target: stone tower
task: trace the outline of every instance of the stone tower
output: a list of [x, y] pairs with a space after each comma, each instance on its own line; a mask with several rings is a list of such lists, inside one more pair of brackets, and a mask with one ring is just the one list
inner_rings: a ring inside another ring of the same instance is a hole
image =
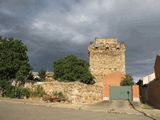
[[126, 52], [125, 44], [122, 42], [118, 43], [116, 38], [96, 38], [95, 43], [90, 43], [89, 47], [88, 45], [89, 55], [89, 60], [90, 68], [92, 75], [96, 78], [97, 82], [96, 80], [97, 83], [102, 83], [103, 85], [103, 80], [105, 75], [115, 72], [120, 72], [124, 74], [125, 74], [125, 50]]

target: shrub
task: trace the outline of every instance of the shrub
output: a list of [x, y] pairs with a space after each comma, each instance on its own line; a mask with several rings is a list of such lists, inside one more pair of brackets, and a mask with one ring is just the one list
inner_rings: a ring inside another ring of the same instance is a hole
[[29, 98], [30, 96], [30, 89], [26, 88], [23, 88], [21, 92], [23, 97]]
[[26, 98], [30, 97], [30, 90], [26, 88], [20, 87], [12, 86], [10, 82], [6, 80], [1, 80], [0, 83], [0, 90], [2, 94], [3, 97], [17, 98], [21, 98], [28, 97]]
[[18, 89], [19, 88], [12, 86], [11, 85], [9, 89], [5, 89], [5, 91], [3, 93], [3, 97], [17, 98], [20, 98], [19, 95], [20, 97]]
[[90, 72], [89, 69], [89, 65], [84, 60], [80, 59], [73, 55], [68, 55], [70, 56], [67, 56], [54, 62], [54, 75], [55, 79], [57, 79], [59, 81], [78, 81], [82, 82], [86, 84], [93, 84], [96, 82], [93, 79], [93, 77]]
[[62, 92], [56, 92], [58, 91], [54, 92], [53, 91], [53, 96], [55, 96], [62, 100], [65, 100], [65, 97]]
[[33, 92], [33, 96], [38, 97], [43, 97], [41, 96], [45, 95], [45, 91], [44, 91], [43, 87], [39, 86], [37, 86], [35, 90]]
[[12, 86], [10, 81], [6, 80], [0, 80], [0, 88], [2, 96], [3, 97], [7, 97], [16, 98], [17, 97], [18, 89], [17, 91], [18, 88], [14, 86]]
[[12, 90], [11, 88], [8, 92], [10, 93], [6, 94], [7, 97], [15, 98], [19, 98], [20, 100], [21, 96], [21, 88], [12, 86]]
[[11, 83], [7, 80], [0, 80], [0, 91], [3, 98], [8, 92], [8, 90], [12, 89], [11, 88]]

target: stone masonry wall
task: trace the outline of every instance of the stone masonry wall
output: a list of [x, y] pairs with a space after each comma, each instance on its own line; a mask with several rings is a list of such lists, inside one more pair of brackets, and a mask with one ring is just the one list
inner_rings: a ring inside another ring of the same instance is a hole
[[125, 74], [125, 47], [124, 43], [120, 42], [119, 44], [117, 41], [117, 39], [113, 38], [97, 38], [95, 42], [96, 43], [91, 43], [88, 48], [89, 52], [89, 60], [90, 68], [91, 72], [96, 79], [98, 83], [101, 82], [103, 83], [103, 78], [108, 74], [115, 72], [120, 72]]
[[82, 83], [76, 82], [71, 82], [67, 83], [55, 81], [51, 82], [42, 82], [38, 84], [34, 84], [32, 87], [39, 85], [42, 86], [47, 94], [52, 94], [52, 93], [57, 91], [58, 92], [62, 92], [68, 101], [75, 104], [84, 103], [94, 103], [100, 101], [104, 100], [103, 99], [103, 91], [101, 86], [93, 85], [87, 85]]

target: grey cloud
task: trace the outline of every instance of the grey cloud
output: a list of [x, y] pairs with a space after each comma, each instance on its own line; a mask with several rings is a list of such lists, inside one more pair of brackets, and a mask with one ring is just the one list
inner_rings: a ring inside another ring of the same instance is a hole
[[10, 36], [17, 37], [23, 40], [26, 45], [28, 46], [30, 59], [32, 65], [35, 70], [37, 70], [41, 67], [45, 67], [46, 69], [51, 70], [52, 68], [52, 62], [68, 54], [75, 54], [84, 59], [88, 60], [87, 50], [87, 46], [90, 41], [94, 41], [95, 37], [117, 37], [119, 41], [124, 41], [127, 47], [126, 58], [127, 68], [127, 72], [130, 73], [137, 78], [149, 73], [153, 71], [154, 60], [159, 50], [160, 38], [160, 18], [159, 14], [160, 8], [160, 2], [156, 0], [125, 0], [121, 1], [113, 0], [67, 0], [68, 1], [60, 0], [0, 0], [0, 34], [4, 36]]

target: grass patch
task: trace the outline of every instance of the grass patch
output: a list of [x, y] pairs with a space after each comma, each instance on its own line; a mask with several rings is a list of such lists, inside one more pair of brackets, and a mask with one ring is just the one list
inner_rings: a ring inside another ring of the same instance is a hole
[[147, 104], [142, 104], [139, 106], [143, 109], [155, 109], [153, 107]]

